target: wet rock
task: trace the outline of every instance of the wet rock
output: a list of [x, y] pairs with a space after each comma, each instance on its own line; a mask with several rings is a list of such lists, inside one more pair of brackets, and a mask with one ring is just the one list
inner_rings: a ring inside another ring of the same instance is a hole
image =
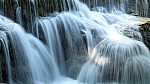
[[140, 41], [143, 41], [146, 46], [150, 49], [150, 18], [145, 18], [141, 17], [134, 20], [139, 21], [139, 23], [135, 25], [139, 28], [137, 28], [129, 27], [122, 30], [121, 31], [123, 34], [124, 35], [132, 39]]
[[[1, 81], [2, 83], [2, 66], [1, 68], [2, 64], [0, 59], [0, 83]], [[1, 41], [0, 44], [0, 52], [2, 52], [1, 47]], [[0, 58], [1, 60], [2, 58], [2, 53], [0, 53]]]
[[[28, 83], [25, 83], [27, 80], [29, 82], [30, 80], [30, 75], [31, 75], [29, 70], [28, 68], [29, 66], [25, 64], [25, 62], [23, 56], [21, 56], [17, 57], [14, 51], [14, 47], [13, 42], [12, 44], [9, 34], [7, 33], [11, 31], [7, 30], [7, 27], [3, 25], [0, 24], [0, 83], [8, 83], [8, 78], [9, 80], [8, 75], [9, 77], [8, 72], [9, 71], [8, 68], [9, 66], [7, 65], [10, 65], [11, 73], [13, 82], [17, 82], [15, 83], [20, 84], [22, 83], [16, 83], [19, 81], [24, 83], [26, 84], [30, 84]], [[7, 63], [9, 57], [10, 59], [10, 64]], [[8, 45], [8, 50], [6, 50], [6, 45]], [[6, 40], [7, 37], [7, 42]], [[6, 53], [7, 51], [7, 55]]]
[[147, 21], [147, 22], [140, 25], [139, 24], [140, 28], [139, 29], [142, 35], [144, 43], [146, 44], [149, 49], [150, 49], [150, 21]]
[[139, 31], [137, 31], [132, 28], [125, 28], [123, 31], [123, 35], [124, 35], [130, 38], [135, 40], [142, 41], [142, 37], [141, 39]]

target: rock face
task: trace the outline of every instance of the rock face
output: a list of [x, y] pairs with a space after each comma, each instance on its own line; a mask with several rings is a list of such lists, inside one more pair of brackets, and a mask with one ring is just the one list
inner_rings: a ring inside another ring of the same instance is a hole
[[140, 34], [140, 33], [132, 28], [126, 28], [125, 30], [124, 28], [123, 35], [124, 35], [130, 38], [135, 40], [142, 41], [142, 39], [139, 34]]
[[[132, 39], [140, 41], [143, 41], [146, 46], [150, 49], [150, 18], [144, 18], [142, 17], [138, 18], [135, 20], [141, 22], [136, 25], [137, 27], [137, 29], [133, 28], [126, 28], [123, 30], [122, 31], [123, 35], [124, 35]], [[141, 36], [142, 34], [142, 38]]]
[[0, 83], [5, 82], [6, 82], [7, 78], [7, 70], [6, 59], [4, 55], [4, 51], [2, 42], [1, 38], [2, 40], [2, 35], [0, 30]]
[[[10, 35], [7, 33], [11, 31], [6, 30], [4, 25], [0, 24], [0, 84], [3, 83], [11, 84], [9, 82], [9, 80], [14, 80], [12, 81], [18, 84], [21, 84], [21, 82], [27, 82], [29, 81], [25, 79], [31, 79], [27, 76], [31, 75], [27, 73], [29, 72], [29, 71], [25, 62], [23, 61], [18, 61], [25, 58], [22, 56], [17, 57], [14, 50], [14, 45], [13, 45], [11, 40], [10, 39]], [[28, 84], [30, 83], [25, 83]], [[19, 48], [20, 50], [20, 47]], [[19, 59], [20, 58], [22, 59]]]
[[144, 43], [146, 44], [149, 49], [150, 49], [150, 21], [148, 21], [145, 23], [140, 25], [140, 31], [142, 35]]

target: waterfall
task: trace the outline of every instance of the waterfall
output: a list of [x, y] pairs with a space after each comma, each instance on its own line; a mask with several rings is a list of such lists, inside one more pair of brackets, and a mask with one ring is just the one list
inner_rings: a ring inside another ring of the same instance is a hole
[[[58, 62], [58, 66], [65, 68], [64, 64], [65, 65], [68, 65], [69, 71], [66, 71], [71, 74], [71, 73], [74, 74], [80, 71], [76, 70], [78, 71], [74, 71], [76, 72], [71, 71], [69, 69], [74, 69], [76, 67], [78, 67], [78, 65], [74, 65], [78, 63], [78, 59], [82, 59], [85, 58], [86, 50], [84, 41], [82, 36], [83, 36], [82, 34], [88, 35], [87, 32], [91, 33], [92, 31], [98, 34], [95, 35], [99, 35], [102, 38], [103, 35], [107, 34], [106, 29], [102, 27], [101, 29], [101, 26], [87, 19], [80, 17], [79, 18], [77, 13], [77, 16], [75, 13], [75, 15], [71, 13], [64, 13], [54, 16], [53, 14], [52, 16], [43, 18], [38, 18], [35, 23], [36, 26], [35, 33], [38, 38], [45, 41], [48, 46], [50, 51], [49, 52], [53, 53], [56, 57], [56, 61]], [[84, 61], [80, 63], [83, 64], [84, 62]], [[90, 23], [92, 24], [88, 24], [88, 22]], [[95, 45], [96, 43], [92, 44]], [[66, 62], [66, 63], [64, 62], [65, 60]], [[71, 67], [69, 67], [69, 66], [73, 66]], [[83, 31], [82, 33], [80, 32]], [[62, 72], [64, 72], [63, 70]], [[66, 51], [63, 51], [64, 50]]]
[[[14, 53], [16, 59], [15, 59], [17, 63], [14, 65], [20, 70], [17, 70], [18, 72], [16, 80], [19, 84], [19, 80], [21, 82], [32, 83], [32, 82], [37, 84], [36, 82], [50, 83], [51, 81], [56, 79], [60, 77], [58, 69], [55, 63], [53, 54], [52, 54], [48, 52], [46, 47], [37, 39], [31, 35], [26, 33], [25, 32], [22, 27], [14, 23], [13, 22], [6, 19], [1, 16], [0, 24], [4, 26], [4, 30], [6, 30], [6, 34], [7, 32], [10, 38], [10, 42], [12, 46]], [[6, 53], [9, 53], [8, 48], [8, 43], [4, 44], [7, 45], [6, 48], [4, 47], [6, 51], [4, 52], [8, 55], [5, 56], [9, 56], [7, 58], [8, 63], [7, 64], [8, 68], [12, 68], [9, 66], [11, 66], [9, 60], [10, 55]], [[10, 73], [8, 73], [11, 83], [11, 71], [12, 70], [8, 69]], [[6, 23], [8, 24], [5, 24]], [[21, 70], [22, 69], [24, 70]]]
[[38, 20], [37, 18], [35, 25], [36, 25], [36, 29], [35, 30], [37, 31], [35, 31], [37, 38], [42, 39], [40, 40], [45, 41], [45, 43], [48, 47], [49, 49], [48, 50], [51, 55], [55, 56], [55, 61], [58, 62], [57, 65], [60, 66], [61, 72], [64, 73], [65, 73], [64, 71], [65, 67], [64, 60], [64, 52], [62, 47], [62, 43], [60, 39], [60, 35], [57, 28], [57, 21], [55, 19], [51, 18], [39, 18]]
[[[134, 0], [136, 1], [128, 0], [24, 0], [26, 1], [18, 0], [1, 0], [0, 3], [0, 56], [0, 83], [4, 82], [10, 84], [16, 83], [17, 84], [72, 84], [93, 84], [100, 83], [135, 84], [149, 84], [150, 74], [149, 72], [150, 68], [150, 56], [149, 58], [150, 53], [148, 49], [143, 42], [143, 39], [138, 26], [141, 22], [137, 21], [137, 16], [131, 16], [136, 14], [147, 17], [148, 13], [148, 0]], [[131, 14], [131, 15], [125, 14], [127, 13]]]
[[[37, 17], [42, 16], [46, 16], [51, 14], [56, 11], [58, 12], [67, 11], [73, 11], [78, 10], [78, 6], [80, 5], [75, 3], [80, 1], [76, 0], [49, 0], [28, 0], [24, 1], [20, 0], [1, 0], [0, 3], [0, 14], [6, 15], [8, 17], [12, 19], [16, 22], [20, 23], [18, 20], [18, 19], [22, 18], [23, 22], [21, 25], [29, 32], [32, 32], [32, 29], [34, 29], [29, 27], [33, 27], [32, 25]], [[147, 0], [79, 0], [81, 1], [87, 4], [87, 5], [91, 10], [104, 12], [111, 13], [121, 13], [118, 11], [124, 12], [122, 13], [127, 13], [135, 15], [143, 16], [147, 17], [148, 15], [148, 5], [149, 1]], [[21, 14], [20, 16], [19, 14], [19, 9]], [[17, 22], [16, 20], [17, 19]]]
[[127, 11], [126, 10], [125, 11], [126, 7], [127, 0], [92, 0], [94, 1], [90, 0], [80, 0], [87, 4], [89, 8], [99, 7], [103, 7], [107, 9], [107, 10], [111, 12], [112, 10], [117, 9], [123, 12]]
[[89, 8], [93, 9], [91, 10], [107, 12], [118, 13], [118, 11], [120, 11], [124, 13], [130, 13], [134, 15], [135, 15], [139, 14], [138, 15], [147, 17], [148, 15], [148, 2], [149, 4], [148, 0], [80, 0], [83, 2], [87, 4]]
[[12, 83], [12, 76], [11, 71], [11, 67], [10, 60], [11, 62], [10, 57], [10, 55], [8, 47], [9, 46], [8, 43], [7, 34], [6, 34], [2, 32], [0, 32], [1, 33], [0, 36], [1, 34], [1, 39], [0, 39], [2, 43], [1, 43], [3, 47], [3, 51], [5, 55], [4, 54], [6, 61], [5, 59], [7, 66], [7, 72], [8, 78], [7, 76], [8, 82], [9, 84]]
[[123, 36], [117, 35], [118, 36], [113, 35], [113, 36], [111, 35], [107, 37], [98, 44], [96, 46], [92, 54], [89, 58], [89, 61], [83, 65], [83, 67], [79, 75], [78, 80], [89, 84], [102, 83], [122, 83], [145, 84], [149, 83], [150, 74], [148, 70], [149, 70], [150, 66], [148, 64], [150, 61], [147, 61], [150, 59], [149, 54], [150, 54], [146, 46], [141, 42], [133, 40]]

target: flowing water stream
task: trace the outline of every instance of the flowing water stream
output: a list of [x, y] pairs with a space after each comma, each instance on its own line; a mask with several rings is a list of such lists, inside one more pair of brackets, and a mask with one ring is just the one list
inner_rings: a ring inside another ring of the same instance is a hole
[[[150, 53], [148, 49], [143, 42], [143, 39], [139, 31], [139, 26], [136, 26], [141, 23], [136, 20], [136, 16], [126, 14], [129, 2], [129, 0], [67, 0], [33, 0], [25, 1], [24, 3], [20, 0], [1, 0], [0, 3], [0, 49], [1, 53], [0, 54], [1, 58], [0, 63], [0, 82], [4, 82], [10, 84], [72, 84], [94, 84], [98, 83], [131, 84], [150, 84], [150, 64]], [[136, 5], [134, 9], [135, 13], [137, 13], [142, 16], [147, 16], [148, 4], [148, 0], [136, 0]], [[140, 2], [145, 6], [140, 8], [144, 11], [142, 11], [138, 8]], [[14, 13], [10, 12], [10, 14], [7, 10], [15, 10], [11, 8], [11, 7], [16, 8]], [[8, 16], [15, 21], [13, 21], [4, 16]], [[8, 6], [6, 6], [6, 3], [12, 3]], [[13, 13], [16, 14], [14, 19]], [[10, 9], [6, 9], [6, 7], [10, 7]], [[131, 32], [129, 36], [128, 34]]]

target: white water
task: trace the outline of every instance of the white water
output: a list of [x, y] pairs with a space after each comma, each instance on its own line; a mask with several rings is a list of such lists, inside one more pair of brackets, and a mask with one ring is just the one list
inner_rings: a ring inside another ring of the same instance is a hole
[[[16, 65], [18, 73], [16, 79], [13, 78], [11, 74], [13, 73], [10, 67], [10, 58], [8, 46], [9, 43], [7, 42], [6, 38], [1, 38], [3, 43], [5, 53], [7, 57], [8, 79], [8, 84], [13, 82], [18, 83], [20, 82], [30, 84], [71, 84], [69, 83], [75, 84], [88, 83], [86, 84], [105, 83], [124, 83], [147, 84], [149, 83], [150, 75], [149, 71], [150, 67], [149, 63], [150, 63], [149, 51], [146, 46], [142, 42], [142, 37], [139, 32], [137, 24], [141, 23], [133, 20], [136, 17], [125, 14], [120, 11], [116, 8], [111, 13], [105, 12], [107, 13], [101, 12], [98, 6], [99, 11], [91, 11], [86, 5], [82, 3], [78, 0], [66, 0], [69, 8], [69, 12], [55, 13], [50, 16], [46, 17], [38, 17], [37, 9], [38, 10], [36, 1], [32, 0], [29, 8], [32, 4], [34, 8], [34, 13], [29, 15], [31, 15], [31, 24], [35, 24], [31, 26], [32, 32], [37, 38], [32, 35], [25, 32], [23, 28], [19, 25], [8, 19], [2, 16], [0, 18], [0, 24], [3, 26], [1, 30], [7, 30], [3, 33], [7, 33], [13, 48], [17, 63]], [[132, 39], [124, 36], [124, 29], [134, 30], [137, 34], [137, 38]], [[67, 3], [63, 0], [64, 10], [67, 10], [65, 3]], [[18, 9], [17, 16], [20, 17], [20, 10], [19, 6]], [[21, 23], [22, 18], [18, 18], [17, 22]], [[73, 2], [73, 11], [69, 2]], [[126, 0], [121, 0], [122, 4]], [[141, 41], [132, 40], [134, 39], [140, 40]], [[107, 5], [111, 7], [111, 4]], [[74, 80], [68, 77], [74, 78]], [[32, 9], [30, 9], [30, 13]]]
[[[16, 58], [19, 58], [15, 60], [19, 63], [22, 61], [27, 61], [25, 62], [26, 64], [24, 65], [28, 65], [30, 69], [29, 68], [29, 73], [30, 71], [32, 72], [27, 74], [31, 74], [31, 77], [29, 76], [30, 77], [32, 81], [28, 81], [26, 82], [33, 83], [31, 82], [36, 83], [34, 82], [39, 81], [45, 83], [49, 83], [56, 79], [60, 77], [60, 75], [56, 64], [55, 63], [54, 56], [48, 52], [46, 46], [45, 46], [36, 38], [31, 35], [27, 34], [22, 28], [22, 27], [17, 24], [14, 23], [6, 19], [1, 16], [1, 22], [0, 20], [1, 25], [6, 26], [5, 28], [9, 31], [7, 31], [10, 38], [11, 42]], [[3, 24], [6, 22], [8, 24]], [[18, 66], [20, 65], [22, 64], [18, 64]]]
[[149, 51], [145, 45], [142, 42], [136, 41], [120, 35], [114, 36], [111, 36], [113, 35], [107, 37], [98, 44], [96, 46], [92, 54], [89, 58], [89, 60], [83, 67], [77, 79], [83, 82], [91, 84], [100, 83], [114, 83], [112, 82], [119, 83], [126, 83], [141, 84], [145, 84], [149, 83], [150, 74], [149, 71], [148, 71], [150, 67], [149, 63], [150, 61], [147, 61], [150, 59], [149, 55], [150, 55]]

